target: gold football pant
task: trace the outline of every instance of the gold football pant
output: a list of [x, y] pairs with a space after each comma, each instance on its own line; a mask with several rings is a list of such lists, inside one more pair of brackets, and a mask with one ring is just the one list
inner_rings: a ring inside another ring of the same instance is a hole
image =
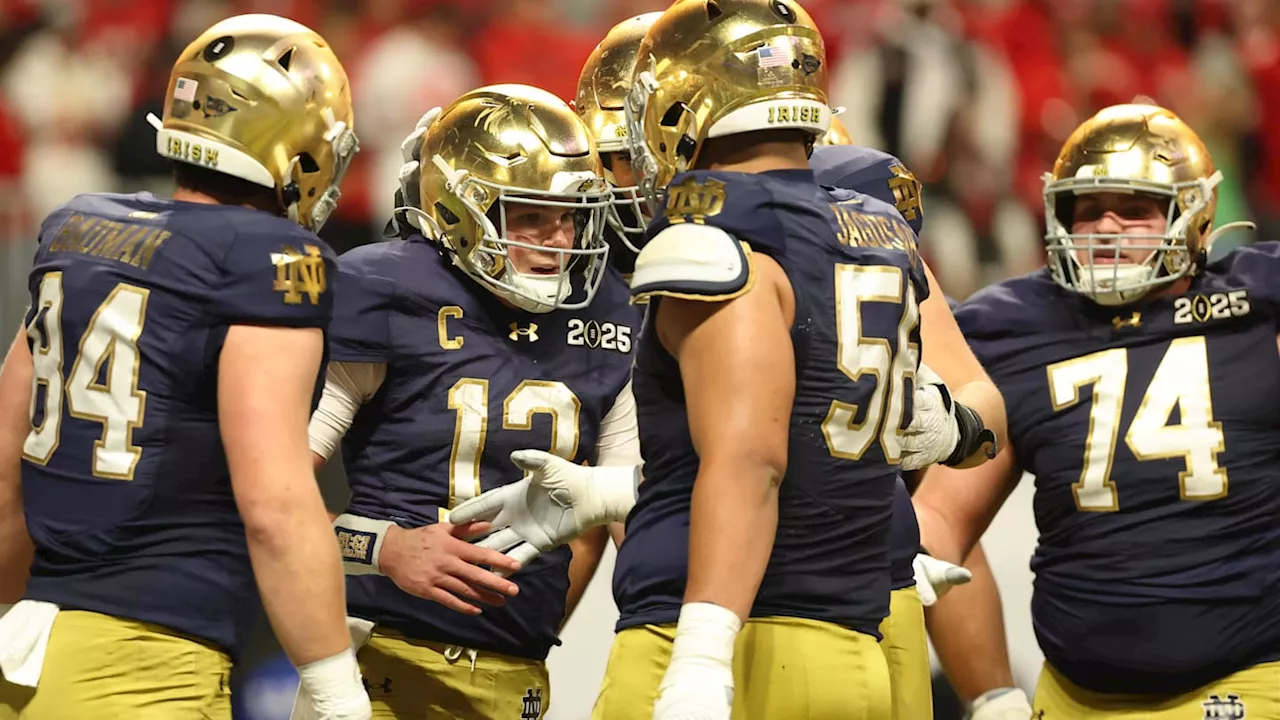
[[[733, 720], [884, 720], [890, 717], [892, 704], [887, 664], [875, 638], [829, 623], [797, 618], [750, 618], [736, 640], [733, 672], [735, 685]], [[676, 629], [675, 624], [637, 626], [618, 633], [612, 647], [603, 684], [592, 714], [592, 720], [651, 720], [658, 688], [669, 662]]]
[[465, 718], [469, 720], [536, 720], [544, 717], [550, 703], [549, 680], [545, 662], [485, 652], [470, 653], [466, 649], [441, 643], [410, 639], [395, 631], [377, 627], [369, 642], [356, 654], [372, 702], [374, 719], [421, 720], [447, 718]]
[[1234, 719], [1265, 719], [1280, 718], [1280, 662], [1265, 663], [1238, 672], [1183, 694], [1169, 697], [1135, 696], [1098, 693], [1081, 688], [1068, 680], [1046, 662], [1039, 678], [1033, 704], [1035, 720], [1197, 720], [1213, 718]]
[[915, 586], [892, 591], [890, 615], [879, 626], [883, 637], [881, 644], [888, 666], [892, 691], [892, 720], [932, 720], [931, 673], [923, 607]]
[[33, 689], [0, 681], [0, 720], [231, 720], [229, 673], [231, 664], [227, 655], [212, 646], [155, 625], [84, 611], [59, 611], [52, 628], [38, 688]]

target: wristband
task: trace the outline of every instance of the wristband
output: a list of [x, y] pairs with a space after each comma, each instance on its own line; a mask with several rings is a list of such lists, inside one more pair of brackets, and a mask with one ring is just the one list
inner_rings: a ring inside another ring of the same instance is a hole
[[352, 575], [382, 574], [378, 562], [387, 531], [394, 523], [390, 521], [372, 519], [345, 513], [340, 515], [334, 520], [333, 525], [341, 552], [345, 574]]

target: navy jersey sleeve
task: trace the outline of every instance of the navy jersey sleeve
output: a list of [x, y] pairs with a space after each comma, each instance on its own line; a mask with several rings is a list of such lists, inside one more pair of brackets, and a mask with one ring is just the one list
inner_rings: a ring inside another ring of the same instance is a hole
[[284, 223], [271, 223], [258, 227], [239, 227], [221, 260], [221, 276], [211, 296], [212, 311], [229, 324], [273, 325], [293, 327], [327, 327], [333, 314], [335, 257], [331, 249], [319, 238], [296, 225], [281, 233]]
[[391, 359], [392, 349], [389, 327], [396, 305], [395, 283], [378, 272], [376, 259], [382, 249], [380, 244], [353, 249], [339, 258], [338, 265], [342, 292], [335, 305], [333, 322], [330, 328], [329, 345], [332, 360], [342, 362], [386, 362]]
[[921, 185], [901, 160], [890, 154], [869, 148], [854, 146], [820, 146], [814, 149], [811, 165], [820, 184], [854, 191], [874, 197], [894, 207], [918, 236], [923, 227], [923, 212], [921, 200]]
[[1249, 303], [1259, 311], [1267, 313], [1280, 329], [1280, 242], [1269, 241], [1256, 243], [1236, 249], [1208, 267], [1205, 273], [1224, 275], [1229, 285], [1247, 290]]

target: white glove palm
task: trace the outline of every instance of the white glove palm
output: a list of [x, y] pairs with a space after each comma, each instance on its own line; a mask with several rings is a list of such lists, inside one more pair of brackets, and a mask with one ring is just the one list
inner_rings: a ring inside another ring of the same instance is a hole
[[943, 380], [926, 365], [921, 364], [916, 372], [912, 419], [904, 434], [901, 445], [901, 468], [909, 471], [918, 470], [943, 461], [950, 457], [960, 442], [961, 436], [955, 405]]
[[512, 453], [511, 460], [527, 474], [522, 480], [490, 491], [463, 503], [451, 511], [448, 518], [454, 524], [488, 521], [496, 531], [474, 544], [503, 553], [525, 565], [539, 555], [571, 540], [589, 528], [625, 519], [634, 503], [638, 468], [634, 466], [592, 467], [578, 465], [546, 452], [535, 450], [520, 450]]
[[970, 570], [919, 552], [914, 558], [913, 565], [916, 588], [924, 606], [929, 607], [935, 604], [952, 586], [966, 584], [972, 579]]
[[[971, 720], [1030, 720], [1033, 710], [1024, 692], [1016, 688], [1008, 688], [998, 694], [994, 692], [988, 693], [974, 702], [972, 712], [970, 716]], [[995, 695], [990, 699], [986, 699], [990, 695]]]

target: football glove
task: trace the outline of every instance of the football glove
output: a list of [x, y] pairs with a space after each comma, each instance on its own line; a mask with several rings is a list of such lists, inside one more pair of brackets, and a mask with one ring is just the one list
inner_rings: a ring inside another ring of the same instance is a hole
[[434, 107], [421, 117], [413, 130], [402, 142], [400, 148], [404, 163], [400, 169], [398, 178], [399, 186], [394, 203], [396, 209], [388, 229], [391, 234], [405, 236], [411, 234], [415, 229], [422, 230], [416, 213], [406, 212], [402, 209], [408, 207], [421, 210], [420, 189], [420, 155], [423, 137], [429, 127], [442, 113], [442, 107]]
[[302, 717], [317, 720], [368, 720], [373, 717], [371, 703], [365, 689], [354, 650], [350, 647], [336, 655], [300, 666], [298, 670], [300, 682], [299, 699], [306, 698], [304, 708], [295, 707], [295, 716], [301, 708]]
[[954, 401], [944, 381], [926, 365], [921, 364], [916, 372], [912, 419], [902, 438], [901, 468], [910, 471], [919, 470], [937, 463], [956, 466], [987, 444], [987, 458], [993, 458], [997, 451], [995, 434], [984, 427], [981, 417], [973, 409]]
[[501, 552], [526, 565], [540, 554], [572, 540], [587, 529], [625, 519], [635, 502], [639, 473], [639, 466], [616, 466], [594, 467], [578, 465], [552, 454], [537, 450], [518, 450], [511, 454], [512, 462], [526, 472], [522, 480], [484, 493], [457, 506], [448, 515], [449, 522], [457, 524], [481, 521], [489, 522], [495, 530], [474, 544]]
[[971, 572], [964, 568], [936, 558], [924, 553], [918, 553], [913, 560], [913, 567], [917, 593], [925, 607], [930, 607], [954, 585], [968, 584], [972, 577]]
[[652, 720], [730, 720], [734, 691], [733, 670], [734, 643], [743, 623], [735, 613], [715, 604], [699, 602], [682, 605], [670, 662], [660, 686]]
[[1024, 692], [1017, 688], [1002, 688], [986, 692], [972, 703], [970, 720], [1030, 720], [1033, 710]]

